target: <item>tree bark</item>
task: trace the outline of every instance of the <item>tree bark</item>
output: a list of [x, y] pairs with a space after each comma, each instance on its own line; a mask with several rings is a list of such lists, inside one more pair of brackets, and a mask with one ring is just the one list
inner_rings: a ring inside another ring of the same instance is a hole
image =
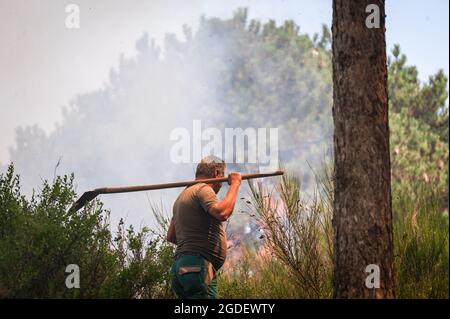
[[[333, 281], [335, 298], [394, 298], [392, 210], [390, 170], [386, 51], [385, 36], [385, 8], [383, 0], [333, 0], [333, 23], [332, 28], [333, 76], [334, 162], [334, 185], [335, 193], [333, 222], [334, 236], [334, 277]], [[366, 12], [366, 6], [370, 4], [379, 6], [380, 28], [367, 28], [365, 18], [371, 14]], [[380, 288], [367, 287], [366, 280], [370, 273], [366, 271], [366, 267], [371, 264], [378, 265], [380, 272]]]

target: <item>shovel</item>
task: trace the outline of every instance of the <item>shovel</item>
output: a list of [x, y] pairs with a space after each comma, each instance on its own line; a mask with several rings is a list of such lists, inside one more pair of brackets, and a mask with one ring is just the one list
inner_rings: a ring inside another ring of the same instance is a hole
[[[218, 183], [229, 182], [230, 175], [227, 177], [214, 178], [206, 179], [202, 179], [187, 181], [168, 183], [163, 184], [143, 185], [136, 186], [114, 187], [109, 187], [99, 188], [89, 191], [85, 192], [72, 206], [69, 210], [69, 212], [76, 212], [99, 195], [102, 194], [108, 194], [121, 193], [134, 192], [181, 187], [189, 186], [200, 183], [213, 184]], [[242, 174], [242, 180], [246, 180], [251, 179], [267, 177], [283, 175], [285, 173], [282, 171], [277, 171], [269, 173], [260, 173]]]

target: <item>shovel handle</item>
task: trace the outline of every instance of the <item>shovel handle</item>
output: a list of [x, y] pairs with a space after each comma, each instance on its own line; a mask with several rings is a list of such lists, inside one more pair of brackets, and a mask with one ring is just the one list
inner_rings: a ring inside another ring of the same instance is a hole
[[[74, 212], [82, 208], [85, 204], [94, 199], [97, 195], [102, 194], [122, 193], [144, 191], [161, 189], [174, 188], [186, 186], [190, 186], [195, 184], [202, 183], [210, 184], [228, 182], [229, 176], [228, 177], [214, 178], [171, 183], [135, 186], [119, 187], [112, 187], [98, 188], [94, 190], [85, 192], [72, 206], [69, 210], [69, 212]], [[282, 175], [284, 174], [283, 170], [270, 173], [262, 173], [242, 174], [242, 180], [246, 180], [250, 179], [267, 177], [274, 176]]]
[[[147, 185], [134, 186], [120, 187], [112, 187], [98, 188], [93, 191], [98, 194], [125, 193], [128, 192], [134, 192], [152, 190], [172, 188], [190, 186], [195, 184], [202, 183], [210, 184], [228, 182], [229, 177], [221, 177], [219, 178], [202, 179], [196, 180], [179, 182], [159, 184]], [[260, 173], [242, 174], [242, 180], [246, 180], [250, 179], [268, 177], [282, 175], [285, 173], [282, 171], [276, 171], [269, 173]]]

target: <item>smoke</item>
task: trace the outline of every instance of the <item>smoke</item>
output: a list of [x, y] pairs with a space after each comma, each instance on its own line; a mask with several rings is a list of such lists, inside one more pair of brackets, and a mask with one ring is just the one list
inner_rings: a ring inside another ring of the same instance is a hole
[[[73, 172], [76, 178], [78, 192], [104, 186], [159, 183], [182, 179], [192, 179], [193, 167], [188, 165], [172, 165], [169, 155], [170, 146], [169, 135], [171, 130], [176, 127], [192, 127], [192, 119], [200, 117], [203, 105], [210, 99], [208, 91], [204, 89], [205, 81], [211, 79], [206, 72], [193, 71], [191, 66], [167, 57], [162, 61], [158, 49], [150, 44], [146, 34], [135, 44], [139, 55], [134, 59], [121, 59], [117, 70], [111, 70], [109, 84], [104, 88], [95, 92], [78, 96], [72, 101], [70, 107], [64, 110], [62, 123], [48, 136], [38, 126], [17, 130], [17, 146], [11, 150], [11, 157], [17, 169], [21, 174], [25, 192], [29, 194], [33, 188], [40, 184], [41, 179], [52, 179], [55, 167], [58, 161], [57, 174], [67, 174]], [[103, 198], [105, 205], [113, 210], [113, 217], [128, 215], [127, 222], [138, 224], [150, 216], [147, 195], [153, 200], [170, 195], [171, 191], [157, 192], [146, 194], [129, 194], [108, 196]]]
[[[182, 127], [192, 130], [193, 120], [201, 120], [203, 125], [223, 129], [227, 127], [278, 127], [280, 132], [280, 161], [307, 177], [307, 160], [315, 165], [327, 149], [322, 147], [330, 141], [331, 87], [327, 73], [323, 55], [310, 54], [312, 48], [305, 44], [294, 55], [288, 39], [271, 55], [270, 39], [263, 36], [262, 26], [255, 22], [248, 22], [246, 10], [240, 10], [232, 19], [226, 20], [201, 18], [199, 29], [195, 32], [185, 26], [183, 39], [167, 33], [162, 49], [156, 46], [146, 32], [136, 43], [137, 56], [130, 58], [120, 57], [118, 67], [111, 69], [108, 81], [103, 88], [74, 97], [64, 110], [61, 123], [49, 134], [38, 126], [19, 128], [16, 133], [16, 146], [10, 150], [10, 157], [21, 177], [24, 192], [28, 195], [41, 184], [43, 179], [51, 180], [57, 175], [74, 173], [78, 194], [98, 187], [147, 184], [193, 179], [196, 164], [173, 163], [170, 157], [171, 146], [170, 133], [176, 128]], [[161, 202], [170, 214], [171, 206], [180, 189], [158, 191], [100, 196], [106, 207], [111, 210], [111, 221], [114, 226], [121, 217], [133, 225], [153, 225], [149, 202]], [[294, 37], [299, 33], [288, 23], [284, 29]], [[299, 39], [309, 44], [307, 36]], [[227, 191], [225, 186], [220, 195]], [[230, 169], [240, 168], [232, 165]], [[298, 69], [296, 63], [302, 63]]]

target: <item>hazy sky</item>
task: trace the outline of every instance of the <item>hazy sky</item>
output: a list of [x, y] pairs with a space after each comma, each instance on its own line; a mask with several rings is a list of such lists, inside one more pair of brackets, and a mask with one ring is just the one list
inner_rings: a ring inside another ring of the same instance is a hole
[[[309, 33], [320, 32], [322, 23], [331, 24], [331, 0], [301, 1], [297, 0], [275, 1], [252, 0], [205, 1], [135, 0], [131, 1], [105, 0], [74, 0], [70, 1], [52, 0], [0, 0], [0, 163], [8, 162], [8, 147], [14, 143], [14, 129], [18, 126], [37, 124], [49, 132], [60, 119], [62, 109], [75, 95], [100, 88], [107, 81], [110, 68], [116, 66], [121, 53], [130, 56], [134, 54], [135, 41], [146, 31], [160, 44], [166, 31], [180, 34], [184, 23], [196, 28], [200, 14], [208, 16], [230, 17], [237, 7], [248, 7], [250, 18], [257, 18], [265, 21], [271, 18], [279, 23], [287, 19], [294, 19], [300, 26], [301, 32]], [[441, 67], [449, 75], [448, 11], [449, 2], [445, 0], [420, 1], [416, 0], [387, 0], [387, 43], [389, 51], [395, 43], [399, 43], [409, 59], [409, 63], [418, 66], [420, 79], [425, 80]], [[81, 29], [66, 29], [65, 24], [66, 15], [65, 8], [70, 2], [80, 6]]]

